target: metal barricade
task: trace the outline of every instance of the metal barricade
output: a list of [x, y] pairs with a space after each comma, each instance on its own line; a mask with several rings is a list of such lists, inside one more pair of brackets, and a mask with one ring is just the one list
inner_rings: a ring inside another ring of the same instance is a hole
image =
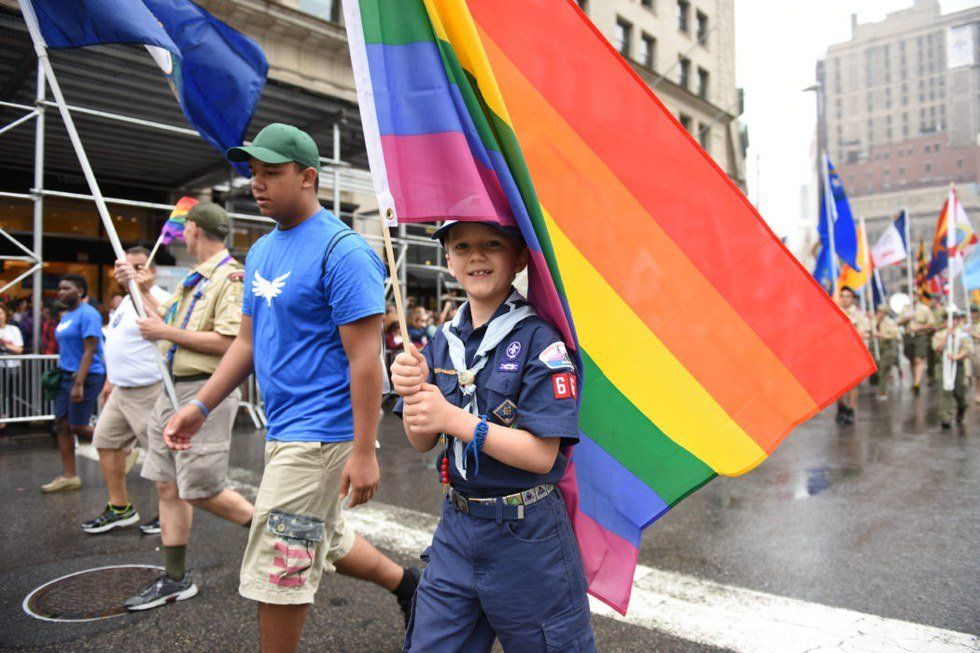
[[0, 355], [0, 423], [28, 422], [54, 419], [53, 402], [44, 402], [41, 389], [41, 378], [43, 374], [57, 365], [58, 355], [50, 355], [25, 354], [26, 355]]
[[[29, 422], [51, 420], [55, 419], [53, 401], [44, 401], [41, 386], [41, 378], [44, 373], [56, 367], [58, 362], [58, 355], [51, 355], [26, 354], [24, 355], [0, 355], [0, 423]], [[239, 407], [246, 411], [256, 428], [265, 428], [267, 422], [255, 376], [251, 374], [242, 386], [242, 399]]]

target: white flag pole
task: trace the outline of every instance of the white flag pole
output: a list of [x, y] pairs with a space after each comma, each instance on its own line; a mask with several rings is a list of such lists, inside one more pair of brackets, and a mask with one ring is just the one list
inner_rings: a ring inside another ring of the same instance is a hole
[[[117, 260], [125, 260], [125, 253], [109, 213], [104, 199], [84, 149], [47, 54], [46, 45], [40, 30], [31, 0], [21, 0], [20, 5], [40, 64], [50, 87], [87, 182], [94, 199], [108, 237], [113, 248]], [[154, 347], [158, 364], [167, 394], [175, 410], [178, 408], [177, 395], [166, 364], [158, 348]], [[140, 317], [147, 317], [139, 288], [134, 279], [128, 285], [129, 293]]]
[[910, 237], [910, 215], [907, 207], [903, 208], [904, 222], [904, 233], [906, 248], [906, 272], [909, 296], [914, 300], [916, 293], [914, 286], [912, 250], [912, 245]]

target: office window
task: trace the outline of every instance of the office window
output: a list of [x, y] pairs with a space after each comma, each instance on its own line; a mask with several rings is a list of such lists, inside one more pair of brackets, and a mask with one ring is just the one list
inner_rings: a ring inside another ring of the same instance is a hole
[[925, 163], [925, 172], [931, 172], [931, 163], [927, 163], [929, 162]]
[[707, 15], [700, 11], [696, 11], [696, 30], [698, 43], [705, 46], [707, 45], [709, 29], [708, 19]]
[[641, 0], [641, 5], [646, 8], [652, 10], [654, 9], [654, 4], [653, 0]]
[[310, 14], [321, 19], [333, 22], [339, 22], [340, 6], [340, 0], [299, 0], [298, 10]]
[[931, 146], [928, 144], [927, 143], [924, 147], [924, 152], [927, 153], [931, 152]]
[[964, 159], [960, 158], [958, 159], [957, 160], [957, 168], [962, 169], [964, 165]]
[[698, 140], [700, 145], [705, 151], [710, 153], [709, 149], [710, 139], [710, 126], [700, 123], [699, 122]]
[[683, 127], [690, 132], [692, 128], [692, 118], [688, 115], [681, 113], [679, 116], [679, 120]]
[[698, 67], [698, 85], [697, 94], [703, 99], [708, 99], [708, 92], [710, 77], [708, 71], [702, 68]]
[[688, 33], [690, 27], [689, 23], [690, 3], [686, 0], [677, 0], [678, 24], [678, 29], [683, 32]]
[[617, 49], [624, 57], [629, 57], [631, 50], [632, 24], [620, 18], [616, 20], [615, 45]]
[[898, 171], [899, 176], [904, 176], [905, 174], [905, 170], [904, 166], [899, 166]]
[[678, 84], [685, 88], [689, 88], [690, 76], [690, 60], [683, 56], [679, 56]]
[[940, 150], [940, 145], [939, 143], [935, 143], [933, 147], [933, 151], [938, 153]]
[[639, 63], [652, 70], [655, 64], [655, 57], [656, 39], [645, 33], [641, 33], [641, 49]]

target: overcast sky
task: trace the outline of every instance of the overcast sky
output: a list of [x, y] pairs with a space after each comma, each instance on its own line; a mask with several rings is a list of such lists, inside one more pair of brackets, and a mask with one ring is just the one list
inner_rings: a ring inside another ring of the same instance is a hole
[[[736, 83], [745, 89], [745, 111], [741, 119], [748, 126], [750, 146], [747, 157], [747, 175], [750, 199], [759, 207], [763, 216], [778, 235], [785, 236], [794, 231], [802, 216], [801, 186], [810, 179], [812, 165], [810, 150], [815, 128], [815, 96], [802, 90], [815, 83], [815, 63], [824, 57], [828, 46], [848, 40], [851, 34], [851, 13], [857, 13], [860, 23], [882, 20], [886, 13], [913, 6], [912, 0], [836, 0], [777, 2], [770, 0], [735, 0], [736, 60]], [[979, 5], [980, 0], [941, 0], [943, 14]]]

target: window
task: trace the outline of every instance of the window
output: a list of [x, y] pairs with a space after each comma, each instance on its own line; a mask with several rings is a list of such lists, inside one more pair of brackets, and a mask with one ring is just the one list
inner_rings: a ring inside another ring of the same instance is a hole
[[940, 145], [939, 143], [935, 143], [933, 149], [933, 151], [938, 153], [940, 150]]
[[924, 147], [924, 149], [925, 153], [929, 153], [931, 150], [931, 146], [928, 144], [927, 143]]
[[696, 20], [697, 40], [699, 44], [706, 46], [708, 38], [709, 30], [708, 19], [707, 15], [700, 11], [696, 11]]
[[702, 68], [698, 67], [697, 71], [698, 75], [698, 85], [697, 94], [703, 99], [708, 99], [708, 90], [710, 78], [708, 71]]
[[641, 0], [641, 5], [646, 8], [652, 10], [654, 9], [654, 4], [653, 0]]
[[656, 40], [648, 34], [642, 32], [641, 37], [641, 50], [639, 63], [640, 63], [647, 68], [653, 70], [655, 62], [655, 56]]
[[629, 58], [631, 49], [632, 27], [631, 23], [619, 18], [616, 20], [615, 45], [617, 49], [624, 57]]
[[904, 166], [899, 166], [898, 171], [899, 176], [904, 176], [905, 174], [905, 170]]
[[588, 0], [577, 0], [579, 5], [583, 12], [587, 12], [588, 10]]
[[340, 0], [299, 0], [298, 10], [321, 19], [333, 22], [339, 22], [340, 6]]
[[962, 169], [964, 165], [964, 159], [960, 158], [958, 159], [957, 160], [957, 168]]
[[688, 115], [681, 113], [679, 116], [679, 120], [683, 127], [690, 132], [692, 128], [692, 118]]
[[710, 126], [700, 123], [699, 124], [698, 139], [699, 143], [704, 150], [709, 153], [710, 135]]
[[925, 163], [925, 172], [931, 172], [931, 163], [927, 163], [929, 162]]
[[683, 32], [688, 33], [690, 27], [689, 23], [690, 3], [686, 0], [677, 0], [678, 24], [678, 29]]
[[690, 60], [683, 56], [679, 56], [679, 61], [678, 84], [685, 88], [689, 88], [690, 76]]

